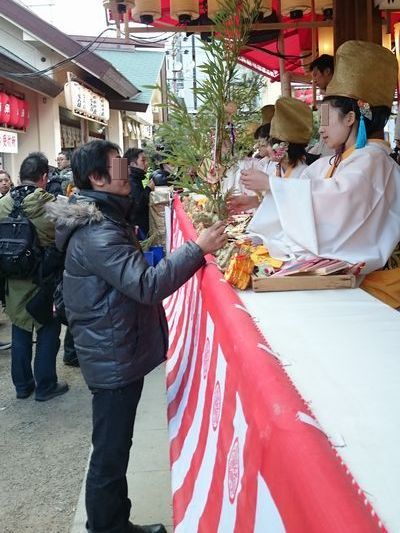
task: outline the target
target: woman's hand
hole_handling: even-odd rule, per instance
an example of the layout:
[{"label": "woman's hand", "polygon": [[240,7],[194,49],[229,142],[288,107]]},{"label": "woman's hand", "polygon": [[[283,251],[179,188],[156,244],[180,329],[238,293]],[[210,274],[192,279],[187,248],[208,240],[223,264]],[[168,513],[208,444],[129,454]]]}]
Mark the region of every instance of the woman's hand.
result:
[{"label": "woman's hand", "polygon": [[258,207],[260,202],[257,196],[235,195],[230,197],[227,201],[227,206],[230,213],[240,213],[244,211]]},{"label": "woman's hand", "polygon": [[264,192],[269,190],[269,184],[268,175],[262,171],[253,169],[243,170],[242,169],[240,181],[248,190],[259,192]]}]

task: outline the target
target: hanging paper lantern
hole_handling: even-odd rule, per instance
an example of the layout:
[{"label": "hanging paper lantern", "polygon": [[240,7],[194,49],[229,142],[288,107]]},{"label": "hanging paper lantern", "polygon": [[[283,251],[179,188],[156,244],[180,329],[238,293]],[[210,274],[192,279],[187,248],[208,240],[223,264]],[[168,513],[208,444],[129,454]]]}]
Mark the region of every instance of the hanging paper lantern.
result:
[{"label": "hanging paper lantern", "polygon": [[122,21],[124,17],[123,16],[126,12],[130,16],[131,13],[135,6],[135,0],[103,0],[103,7],[110,11],[110,17],[113,21],[114,14],[118,13],[120,16],[120,20]]},{"label": "hanging paper lantern", "polygon": [[[210,19],[214,20],[217,14],[223,9],[224,1],[222,0],[208,0],[207,4],[207,8],[208,16]],[[261,0],[259,7],[259,12],[263,18],[269,16],[272,12],[272,0]],[[255,0],[250,1],[250,7],[253,9],[256,3]]]},{"label": "hanging paper lantern", "polygon": [[17,126],[19,122],[19,111],[18,100],[15,96],[11,95],[9,98],[10,108],[10,116],[9,125],[14,127],[18,127]]},{"label": "hanging paper lantern", "polygon": [[261,2],[259,8],[259,12],[262,13],[263,17],[266,17],[271,15],[273,10],[272,9],[272,0],[261,0]]},{"label": "hanging paper lantern", "polygon": [[191,19],[199,17],[199,4],[198,0],[170,0],[170,14],[171,18],[178,20],[180,24],[186,24],[191,21]]},{"label": "hanging paper lantern", "polygon": [[2,92],[1,94],[0,92],[0,124],[9,124],[10,120],[10,108],[9,97],[6,93]]},{"label": "hanging paper lantern", "polygon": [[20,98],[18,98],[17,101],[18,106],[19,116],[18,122],[15,127],[19,129],[21,129],[24,127],[25,121],[25,113],[24,100],[23,100]]},{"label": "hanging paper lantern", "polygon": [[333,15],[333,0],[315,0],[315,12],[318,14],[324,15],[325,20],[326,19],[332,19]]},{"label": "hanging paper lantern", "polygon": [[319,55],[327,54],[332,56],[334,53],[334,42],[333,27],[319,27],[318,30],[318,51]]},{"label": "hanging paper lantern", "polygon": [[293,19],[300,18],[305,14],[309,13],[311,10],[311,0],[281,0],[281,9],[282,15],[289,16]]},{"label": "hanging paper lantern", "polygon": [[140,22],[143,24],[150,24],[156,19],[161,18],[161,0],[135,0],[135,6],[133,9],[132,14],[133,20]]},{"label": "hanging paper lantern", "polygon": [[100,96],[99,103],[99,114],[98,118],[103,122],[108,122],[110,117],[110,112],[109,103],[107,99],[102,96]]},{"label": "hanging paper lantern", "polygon": [[24,128],[26,131],[29,127],[30,123],[30,117],[29,104],[27,100],[25,100],[23,101],[24,105]]}]

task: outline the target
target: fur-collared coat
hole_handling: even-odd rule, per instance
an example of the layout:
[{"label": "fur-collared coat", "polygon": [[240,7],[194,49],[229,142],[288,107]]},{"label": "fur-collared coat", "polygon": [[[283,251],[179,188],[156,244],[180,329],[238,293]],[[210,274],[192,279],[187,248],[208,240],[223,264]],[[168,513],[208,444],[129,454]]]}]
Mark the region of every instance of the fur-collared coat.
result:
[{"label": "fur-collared coat", "polygon": [[203,253],[199,246],[193,242],[186,243],[155,267],[148,266],[132,228],[126,221],[131,206],[130,199],[102,192],[81,191],[80,195],[71,198],[69,203],[56,201],[51,208],[52,215],[56,220],[56,244],[60,250],[66,250],[64,278],[64,300],[68,321],[71,328],[82,372],[89,387],[111,389],[123,387],[144,376],[164,360],[168,346],[168,330],[162,300],[171,294],[187,281],[204,263]]}]

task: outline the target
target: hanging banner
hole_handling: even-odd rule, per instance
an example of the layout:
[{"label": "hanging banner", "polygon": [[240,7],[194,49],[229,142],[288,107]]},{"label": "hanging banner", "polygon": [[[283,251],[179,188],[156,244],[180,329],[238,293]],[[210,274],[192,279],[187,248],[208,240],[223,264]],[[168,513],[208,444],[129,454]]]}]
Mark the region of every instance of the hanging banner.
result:
[{"label": "hanging banner", "polygon": [[9,131],[5,130],[0,130],[0,153],[18,153],[18,136],[16,132]]},{"label": "hanging banner", "polygon": [[[326,436],[320,429],[309,408],[295,388],[268,342],[261,334],[235,291],[225,281],[210,257],[209,264],[164,302],[170,333],[170,343],[167,365],[167,395],[174,520],[174,533],[292,532],[311,533],[371,533],[386,530],[369,501]],[[186,240],[196,238],[195,232],[180,203],[177,199],[174,203],[172,249],[178,248]]]},{"label": "hanging banner", "polygon": [[104,125],[108,124],[110,113],[109,103],[106,98],[85,87],[76,81],[68,81],[64,86],[64,94],[67,108],[75,115]]}]

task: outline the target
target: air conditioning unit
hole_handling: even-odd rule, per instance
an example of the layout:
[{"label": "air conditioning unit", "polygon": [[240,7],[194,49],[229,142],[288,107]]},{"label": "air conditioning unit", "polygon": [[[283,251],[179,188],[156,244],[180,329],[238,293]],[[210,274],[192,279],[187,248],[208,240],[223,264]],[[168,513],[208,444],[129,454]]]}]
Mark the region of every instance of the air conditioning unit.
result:
[{"label": "air conditioning unit", "polygon": [[384,10],[400,10],[400,0],[375,0],[375,7],[379,7],[379,9]]}]

